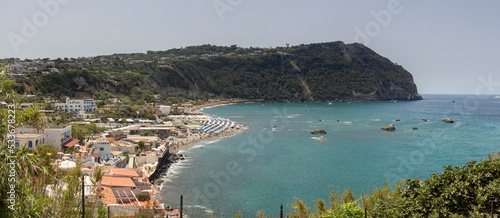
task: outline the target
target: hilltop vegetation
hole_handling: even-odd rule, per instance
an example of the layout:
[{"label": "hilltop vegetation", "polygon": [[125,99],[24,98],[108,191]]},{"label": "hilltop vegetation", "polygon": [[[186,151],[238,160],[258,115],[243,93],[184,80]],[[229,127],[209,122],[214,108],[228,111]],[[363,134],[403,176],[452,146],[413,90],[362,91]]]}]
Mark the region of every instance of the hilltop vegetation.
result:
[{"label": "hilltop vegetation", "polygon": [[59,72],[46,73],[19,80],[16,89],[18,93],[47,95],[55,97],[67,96],[72,97],[84,96],[98,98],[117,96],[127,96],[136,101],[153,100],[152,95],[159,94],[165,96],[182,96],[205,99],[214,96],[254,100],[259,99],[275,102],[335,101],[420,100],[411,74],[402,67],[379,55],[361,44],[345,44],[341,42],[331,42],[270,49],[230,47],[203,45],[165,51],[149,51],[145,54],[123,54],[66,60],[57,59],[49,67],[56,68]]}]

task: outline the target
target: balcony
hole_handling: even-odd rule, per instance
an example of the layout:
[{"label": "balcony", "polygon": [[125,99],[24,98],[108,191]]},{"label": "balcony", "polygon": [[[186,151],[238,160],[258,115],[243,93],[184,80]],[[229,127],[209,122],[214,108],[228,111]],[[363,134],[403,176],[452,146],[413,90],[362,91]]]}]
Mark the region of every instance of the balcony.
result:
[{"label": "balcony", "polygon": [[67,142],[73,138],[69,136],[66,137],[61,139],[61,144],[63,144]]}]

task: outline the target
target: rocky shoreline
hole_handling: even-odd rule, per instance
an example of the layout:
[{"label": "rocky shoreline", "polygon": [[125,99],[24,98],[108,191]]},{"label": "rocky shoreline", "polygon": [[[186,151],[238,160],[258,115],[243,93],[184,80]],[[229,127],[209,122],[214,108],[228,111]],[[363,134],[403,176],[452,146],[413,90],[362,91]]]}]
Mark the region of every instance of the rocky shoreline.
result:
[{"label": "rocky shoreline", "polygon": [[158,186],[164,182],[164,180],[162,179],[168,172],[168,170],[172,164],[176,163],[185,159],[187,157],[183,154],[175,153],[171,153],[165,163],[161,166],[160,167],[161,170],[157,177],[155,179],[150,182],[157,187]]}]

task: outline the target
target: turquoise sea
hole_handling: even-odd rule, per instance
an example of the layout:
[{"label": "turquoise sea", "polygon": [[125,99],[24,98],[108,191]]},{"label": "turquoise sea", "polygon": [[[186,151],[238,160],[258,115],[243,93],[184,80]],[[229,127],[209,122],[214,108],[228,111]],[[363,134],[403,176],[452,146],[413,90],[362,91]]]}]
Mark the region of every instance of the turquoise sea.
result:
[{"label": "turquoise sea", "polygon": [[[282,203],[286,209],[296,196],[313,208],[316,198],[328,199],[329,189],[342,191],[350,187],[355,193],[369,192],[372,187],[380,186],[386,181],[392,185],[406,177],[425,178],[434,173],[440,173],[446,165],[460,166],[469,161],[485,159],[488,152],[500,151],[500,98],[493,96],[457,95],[424,95],[425,100],[419,101],[371,102],[359,103],[259,103],[236,104],[207,108],[203,112],[227,118],[249,127],[244,132],[230,137],[203,142],[180,152],[188,156],[184,161],[174,164],[170,168],[161,189],[161,201],[178,208],[179,196],[183,194],[185,213],[195,217],[213,214],[219,217],[231,217],[238,211],[248,214],[254,214],[261,209],[268,214],[277,214]],[[397,129],[393,132],[380,131],[380,126],[394,124]],[[313,129],[323,129],[328,133],[322,136],[309,133]],[[452,118],[456,122],[452,124],[440,122],[445,118]]]}]

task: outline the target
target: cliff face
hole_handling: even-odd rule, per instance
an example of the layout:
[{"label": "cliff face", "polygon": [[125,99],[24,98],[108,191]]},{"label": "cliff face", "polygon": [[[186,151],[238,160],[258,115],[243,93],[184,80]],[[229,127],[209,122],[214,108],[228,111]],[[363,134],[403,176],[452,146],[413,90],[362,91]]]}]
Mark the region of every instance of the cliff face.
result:
[{"label": "cliff face", "polygon": [[[131,54],[98,57],[107,61],[107,65],[94,60],[90,61],[80,69],[73,69],[58,73],[52,73],[24,82],[20,92],[40,92],[34,94],[46,94],[72,96],[102,96],[103,92],[110,94],[126,95],[133,99],[148,100],[152,94],[181,95],[197,98],[216,95],[233,98],[256,99],[277,102],[330,101],[376,101],[399,100],[418,100],[422,99],[418,93],[412,75],[402,67],[381,56],[361,44],[346,44],[342,42],[330,42],[271,49],[228,47],[205,45],[144,54],[133,54],[135,63],[125,61]],[[136,62],[141,58],[151,61]],[[25,87],[35,87],[30,89]]]},{"label": "cliff face", "polygon": [[377,101],[400,100],[421,100],[411,74],[402,67],[379,55],[370,49],[361,44],[356,43],[347,45],[342,42],[335,42],[331,43],[324,43],[301,46],[292,53],[295,57],[293,62],[294,70],[299,72],[307,82],[308,87],[312,94],[312,98],[316,101]]}]

